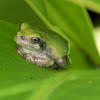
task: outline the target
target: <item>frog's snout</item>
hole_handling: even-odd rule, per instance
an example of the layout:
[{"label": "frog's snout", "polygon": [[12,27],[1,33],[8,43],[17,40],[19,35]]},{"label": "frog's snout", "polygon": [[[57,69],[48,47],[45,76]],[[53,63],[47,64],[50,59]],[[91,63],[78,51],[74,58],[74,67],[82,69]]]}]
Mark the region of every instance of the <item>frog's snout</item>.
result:
[{"label": "frog's snout", "polygon": [[14,41],[17,42],[17,34],[14,38]]}]

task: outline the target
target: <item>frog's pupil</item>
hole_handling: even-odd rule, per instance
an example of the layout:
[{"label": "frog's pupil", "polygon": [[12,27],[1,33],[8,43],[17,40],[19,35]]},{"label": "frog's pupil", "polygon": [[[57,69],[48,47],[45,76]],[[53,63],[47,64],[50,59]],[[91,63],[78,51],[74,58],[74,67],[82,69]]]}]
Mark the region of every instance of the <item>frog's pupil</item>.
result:
[{"label": "frog's pupil", "polygon": [[32,41],[35,42],[39,42],[41,40],[38,38],[32,37]]},{"label": "frog's pupil", "polygon": [[37,41],[37,39],[34,39],[34,41]]}]

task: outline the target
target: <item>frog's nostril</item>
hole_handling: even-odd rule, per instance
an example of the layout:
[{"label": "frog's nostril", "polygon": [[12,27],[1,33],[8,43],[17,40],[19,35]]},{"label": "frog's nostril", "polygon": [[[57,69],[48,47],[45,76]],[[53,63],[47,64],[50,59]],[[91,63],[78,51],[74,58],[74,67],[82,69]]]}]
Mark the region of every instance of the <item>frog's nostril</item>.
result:
[{"label": "frog's nostril", "polygon": [[25,39],[26,37],[25,36],[21,36],[21,39]]}]

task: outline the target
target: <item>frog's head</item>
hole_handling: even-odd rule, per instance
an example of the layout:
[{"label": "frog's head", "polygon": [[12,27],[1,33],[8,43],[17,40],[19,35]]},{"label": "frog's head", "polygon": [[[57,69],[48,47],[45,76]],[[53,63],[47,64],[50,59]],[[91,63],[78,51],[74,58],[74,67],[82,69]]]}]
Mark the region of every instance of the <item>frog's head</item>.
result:
[{"label": "frog's head", "polygon": [[23,47],[27,48],[31,50],[41,50],[39,49],[43,50],[47,48],[46,47],[45,41],[44,43],[41,39],[41,37],[38,33],[38,31],[37,31],[33,28],[27,23],[22,23],[20,27],[20,30],[18,31],[16,37],[15,35],[15,40],[17,44]]}]

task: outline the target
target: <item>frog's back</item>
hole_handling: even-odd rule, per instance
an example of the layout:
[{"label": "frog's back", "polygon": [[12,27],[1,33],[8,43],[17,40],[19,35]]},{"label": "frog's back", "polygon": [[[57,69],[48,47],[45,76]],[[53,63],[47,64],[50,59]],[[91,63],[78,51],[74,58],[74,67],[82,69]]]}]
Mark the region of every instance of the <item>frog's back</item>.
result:
[{"label": "frog's back", "polygon": [[23,32],[24,34],[27,33],[25,34],[32,36],[30,35],[35,34],[33,35],[39,37],[39,35],[42,39],[43,40],[46,42],[47,46],[47,48],[52,48],[54,55],[58,58],[60,58],[64,56],[68,56],[69,49],[68,42],[58,34],[54,32],[49,30],[45,31],[43,29],[43,31],[35,27],[30,26],[28,23],[25,23],[25,26],[24,24],[21,26],[25,27],[23,31],[25,32]]},{"label": "frog's back", "polygon": [[46,42],[48,46],[48,47],[53,49],[53,53],[59,58],[63,56],[68,56],[69,49],[68,42],[69,41],[67,41],[58,34],[52,31],[49,31],[49,30],[45,32],[43,31],[44,32],[40,31],[39,32],[39,33],[44,41],[46,41]]}]

